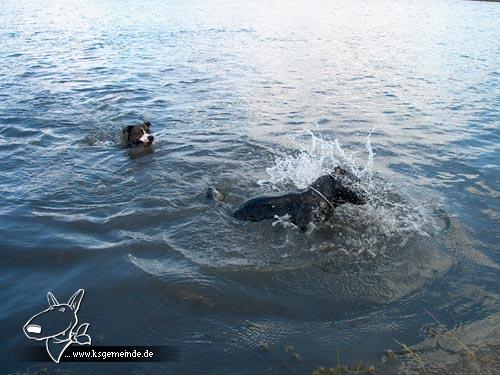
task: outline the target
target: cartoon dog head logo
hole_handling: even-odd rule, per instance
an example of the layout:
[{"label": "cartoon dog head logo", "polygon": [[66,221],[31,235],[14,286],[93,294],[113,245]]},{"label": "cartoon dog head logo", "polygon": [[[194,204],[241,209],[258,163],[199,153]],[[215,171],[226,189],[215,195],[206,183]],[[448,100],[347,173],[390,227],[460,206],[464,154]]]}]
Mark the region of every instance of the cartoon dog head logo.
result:
[{"label": "cartoon dog head logo", "polygon": [[91,337],[86,333],[89,326],[88,322],[78,326],[78,318],[77,314],[84,295],[84,290],[80,289],[65,303],[59,303],[53,294],[49,292],[47,295],[49,306],[48,308],[31,317],[23,327],[24,334],[30,339],[41,341],[45,339],[47,351],[52,360],[58,363],[67,347],[74,343],[81,345],[91,345]]}]

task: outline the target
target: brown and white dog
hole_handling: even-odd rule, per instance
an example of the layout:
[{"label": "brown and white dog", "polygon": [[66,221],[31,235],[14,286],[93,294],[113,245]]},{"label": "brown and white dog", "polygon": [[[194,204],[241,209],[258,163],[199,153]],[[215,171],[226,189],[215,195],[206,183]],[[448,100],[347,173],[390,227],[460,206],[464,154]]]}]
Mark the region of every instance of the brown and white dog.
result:
[{"label": "brown and white dog", "polygon": [[128,147],[139,146],[152,146],[154,141],[154,137],[151,133],[151,129],[152,125],[149,121],[141,123],[143,124],[130,125],[122,129],[123,140]]}]

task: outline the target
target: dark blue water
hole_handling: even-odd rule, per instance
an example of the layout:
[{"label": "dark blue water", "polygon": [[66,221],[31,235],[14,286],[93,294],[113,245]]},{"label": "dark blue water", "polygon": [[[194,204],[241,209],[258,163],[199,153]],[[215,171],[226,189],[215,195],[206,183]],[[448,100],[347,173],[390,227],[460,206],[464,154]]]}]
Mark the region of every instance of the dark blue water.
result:
[{"label": "dark blue water", "polygon": [[[333,367],[338,361],[379,366],[384,349],[402,349],[393,339],[412,345],[426,339],[426,328],[435,324],[429,310],[451,330],[499,316],[499,244],[500,7],[494,3],[456,1],[403,3],[390,1],[354,3],[348,1],[282,4],[278,2],[117,2],[109,1],[33,3],[4,1],[0,6],[0,329],[0,372],[99,373],[309,373],[320,366]],[[47,290],[65,301],[80,287],[86,290],[79,317],[90,324],[93,345],[174,345],[180,349],[179,361],[153,364],[30,363],[17,361],[15,354],[31,343],[20,330],[29,317],[46,306]],[[256,195],[302,188],[339,164],[357,174],[370,194],[370,205],[339,207],[333,221],[302,234],[286,222],[237,223],[228,213],[246,198]],[[121,127],[143,120],[151,120],[157,141],[153,153],[132,153],[120,146]],[[220,201],[207,200],[206,190],[218,189]]]}]

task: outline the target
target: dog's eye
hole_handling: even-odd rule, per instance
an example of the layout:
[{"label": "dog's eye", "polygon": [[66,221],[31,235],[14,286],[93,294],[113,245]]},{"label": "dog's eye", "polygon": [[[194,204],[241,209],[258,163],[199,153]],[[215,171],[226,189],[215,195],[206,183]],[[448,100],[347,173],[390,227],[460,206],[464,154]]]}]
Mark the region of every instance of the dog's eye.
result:
[{"label": "dog's eye", "polygon": [[60,307],[62,308],[59,308],[60,313],[61,312],[65,312],[65,308],[64,307]]}]

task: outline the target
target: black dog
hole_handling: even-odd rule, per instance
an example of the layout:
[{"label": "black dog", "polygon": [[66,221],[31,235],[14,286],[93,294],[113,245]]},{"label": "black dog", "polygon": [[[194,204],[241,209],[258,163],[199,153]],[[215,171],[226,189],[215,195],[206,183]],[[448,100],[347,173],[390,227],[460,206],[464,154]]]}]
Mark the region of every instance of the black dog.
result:
[{"label": "black dog", "polygon": [[151,146],[154,141],[154,137],[151,133],[152,124],[148,121],[141,124],[132,125],[125,127],[122,131],[123,139],[128,147],[143,145],[141,146]]},{"label": "black dog", "polygon": [[327,219],[333,212],[336,207],[345,203],[349,203],[357,205],[362,205],[366,203],[366,193],[358,186],[356,186],[357,178],[340,167],[336,167],[333,174],[330,174],[319,177],[316,181],[307,188],[303,190],[275,196],[261,196],[250,199],[245,202],[231,215],[240,220],[260,221],[266,219],[272,219],[278,216],[283,216],[288,214],[291,222],[299,227],[300,231],[305,231],[309,222],[313,220],[318,221]]}]

